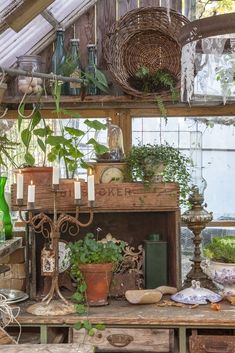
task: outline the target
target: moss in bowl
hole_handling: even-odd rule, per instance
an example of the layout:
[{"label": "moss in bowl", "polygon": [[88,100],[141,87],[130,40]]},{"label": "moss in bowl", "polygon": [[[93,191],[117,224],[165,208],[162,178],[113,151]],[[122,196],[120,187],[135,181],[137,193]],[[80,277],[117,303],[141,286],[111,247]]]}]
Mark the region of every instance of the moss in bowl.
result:
[{"label": "moss in bowl", "polygon": [[207,245],[204,249],[204,256],[212,260],[212,261],[228,263],[235,263],[235,236],[227,236],[223,237],[215,237],[213,238],[211,243]]}]

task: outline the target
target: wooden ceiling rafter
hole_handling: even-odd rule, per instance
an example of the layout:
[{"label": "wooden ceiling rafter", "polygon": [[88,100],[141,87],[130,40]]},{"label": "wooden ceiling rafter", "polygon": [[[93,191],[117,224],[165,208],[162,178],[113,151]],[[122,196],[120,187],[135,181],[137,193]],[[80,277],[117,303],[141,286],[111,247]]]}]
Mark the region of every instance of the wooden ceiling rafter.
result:
[{"label": "wooden ceiling rafter", "polygon": [[8,25],[11,28],[16,32],[18,32],[33,19],[55,1],[53,0],[25,0],[19,4],[16,8],[5,16],[4,20]]}]

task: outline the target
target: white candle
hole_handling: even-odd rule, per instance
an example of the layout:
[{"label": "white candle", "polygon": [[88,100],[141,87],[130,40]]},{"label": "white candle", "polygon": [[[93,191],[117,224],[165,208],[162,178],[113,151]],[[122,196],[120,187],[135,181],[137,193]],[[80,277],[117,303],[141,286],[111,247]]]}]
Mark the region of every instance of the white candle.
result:
[{"label": "white candle", "polygon": [[77,199],[81,199],[81,185],[80,180],[79,182],[77,177],[77,181],[74,182],[74,198]]},{"label": "white candle", "polygon": [[95,201],[95,188],[94,179],[94,175],[88,175],[87,179],[88,191],[88,201]]},{"label": "white candle", "polygon": [[59,183],[59,167],[57,166],[53,166],[53,171],[52,184],[54,185],[58,185]]},{"label": "white candle", "polygon": [[30,185],[28,185],[28,203],[34,203],[35,201],[35,184],[34,186],[32,180]]},{"label": "white candle", "polygon": [[22,173],[21,172],[20,170],[18,174],[17,172],[17,199],[23,199],[23,188],[24,178]]}]

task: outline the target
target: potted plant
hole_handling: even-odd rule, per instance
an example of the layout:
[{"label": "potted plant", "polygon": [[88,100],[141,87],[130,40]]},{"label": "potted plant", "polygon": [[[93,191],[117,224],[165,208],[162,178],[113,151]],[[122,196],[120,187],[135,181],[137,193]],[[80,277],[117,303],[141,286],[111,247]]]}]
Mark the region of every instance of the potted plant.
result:
[{"label": "potted plant", "polygon": [[70,251],[69,255],[71,264],[71,273],[77,282],[77,289],[72,298],[79,302],[77,309],[78,312],[84,312],[84,306],[85,304],[98,306],[107,304],[107,299],[112,276],[112,273],[118,264],[122,259],[122,251],[125,245],[124,241],[115,242],[110,240],[98,241],[95,237],[93,233],[87,233],[84,239],[68,244]]},{"label": "potted plant", "polygon": [[[21,148],[23,151],[23,163],[19,165],[19,167],[24,175],[24,179],[25,183],[29,184],[32,179],[35,184],[50,184],[52,179],[52,167],[46,166],[47,160],[47,156],[49,152],[49,145],[47,142],[48,137],[54,133],[50,127],[46,122],[40,111],[40,107],[36,107],[33,112],[32,116],[28,120],[24,119],[24,104],[19,107],[18,124],[18,130],[20,138]],[[36,164],[34,153],[35,145],[38,146],[42,156],[40,165]]]},{"label": "potted plant", "polygon": [[[69,124],[66,126],[61,124],[60,134],[56,135],[50,135],[47,139],[47,143],[51,146],[51,150],[47,156],[48,161],[52,162],[56,161],[63,162],[65,167],[66,177],[68,179],[74,178],[79,167],[87,169],[89,165],[86,161],[87,154],[82,150],[81,145],[86,146],[90,149],[89,153],[103,154],[103,153],[107,152],[107,147],[103,145],[98,143],[94,138],[87,139],[91,130],[96,132],[106,128],[106,125],[95,119],[91,120],[86,119],[84,123],[87,127],[87,131],[84,131],[78,128],[70,127]],[[68,111],[60,108],[60,113],[63,113],[63,115],[72,118],[78,118],[81,116],[77,113],[72,111]]]},{"label": "potted plant", "polygon": [[207,260],[204,266],[204,270],[213,281],[217,284],[222,285],[224,295],[235,295],[235,236],[226,236],[224,237],[214,237],[210,244],[206,245],[203,252]]},{"label": "potted plant", "polygon": [[180,192],[180,203],[182,204],[186,203],[187,196],[190,190],[190,175],[189,171],[190,167],[190,159],[188,158],[175,148],[166,143],[167,144],[148,144],[133,146],[126,157],[127,166],[126,169],[126,177],[128,181],[133,182],[140,181],[147,187],[151,187],[152,184],[157,181],[170,182],[175,182],[179,184]]}]

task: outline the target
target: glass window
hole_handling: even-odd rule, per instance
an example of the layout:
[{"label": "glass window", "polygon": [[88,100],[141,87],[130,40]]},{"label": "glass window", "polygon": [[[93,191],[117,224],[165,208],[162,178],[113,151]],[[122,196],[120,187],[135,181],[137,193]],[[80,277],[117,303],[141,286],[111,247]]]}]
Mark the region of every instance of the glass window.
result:
[{"label": "glass window", "polygon": [[[166,142],[175,147],[187,155],[189,155],[190,145],[190,131],[201,131],[203,138],[203,166],[203,176],[207,182],[207,187],[205,191],[205,201],[208,206],[208,210],[213,212],[213,216],[214,220],[231,220],[235,219],[235,197],[231,196],[235,194],[235,185],[233,181],[235,173],[235,149],[234,126],[217,123],[216,120],[210,117],[204,117],[202,120],[193,118],[168,118],[166,122],[163,118],[151,117],[148,118],[134,117],[132,123],[132,143],[135,145],[139,143],[144,144],[148,143],[157,144]],[[218,118],[217,121],[223,122],[225,117]],[[214,125],[213,127],[208,127],[208,125]]]}]

